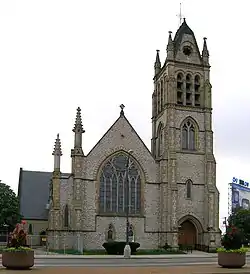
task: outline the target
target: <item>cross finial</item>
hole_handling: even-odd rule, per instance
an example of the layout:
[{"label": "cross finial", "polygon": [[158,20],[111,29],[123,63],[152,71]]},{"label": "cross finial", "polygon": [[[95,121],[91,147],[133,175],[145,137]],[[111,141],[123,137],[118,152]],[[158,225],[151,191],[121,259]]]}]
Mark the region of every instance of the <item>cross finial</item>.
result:
[{"label": "cross finial", "polygon": [[121,104],[120,107],[121,108],[120,115],[123,116],[124,114],[124,110],[123,109],[125,108],[124,104]]},{"label": "cross finial", "polygon": [[[179,19],[179,27],[182,23],[183,16],[182,11],[182,3],[180,3],[180,7],[179,14],[177,14],[177,16]],[[185,18],[184,17],[184,19],[185,19]]]}]

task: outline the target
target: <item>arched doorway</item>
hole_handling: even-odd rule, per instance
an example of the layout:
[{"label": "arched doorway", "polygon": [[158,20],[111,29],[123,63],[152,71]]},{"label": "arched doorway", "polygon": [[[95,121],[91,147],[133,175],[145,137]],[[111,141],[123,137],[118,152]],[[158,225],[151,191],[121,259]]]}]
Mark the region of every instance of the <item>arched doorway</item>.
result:
[{"label": "arched doorway", "polygon": [[195,226],[190,220],[185,220],[187,221],[182,222],[179,227],[179,245],[182,246],[192,246],[194,249],[197,242],[197,230]]}]

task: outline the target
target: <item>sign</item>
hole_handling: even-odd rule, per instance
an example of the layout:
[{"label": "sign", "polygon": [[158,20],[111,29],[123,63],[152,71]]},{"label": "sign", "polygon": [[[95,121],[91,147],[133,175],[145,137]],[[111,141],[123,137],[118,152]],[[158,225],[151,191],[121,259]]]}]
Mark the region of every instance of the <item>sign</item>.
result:
[{"label": "sign", "polygon": [[245,187],[249,187],[249,183],[248,182],[241,179],[239,179],[235,177],[233,177],[232,182],[232,183],[237,184],[238,184]]},{"label": "sign", "polygon": [[238,183],[232,183],[232,210],[233,210],[237,208],[250,209],[250,188]]}]

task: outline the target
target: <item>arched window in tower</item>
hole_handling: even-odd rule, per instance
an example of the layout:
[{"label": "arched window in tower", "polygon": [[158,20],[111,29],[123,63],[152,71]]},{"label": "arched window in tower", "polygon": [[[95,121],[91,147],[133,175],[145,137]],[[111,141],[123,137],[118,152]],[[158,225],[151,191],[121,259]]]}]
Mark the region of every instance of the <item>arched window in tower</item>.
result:
[{"label": "arched window in tower", "polygon": [[69,225],[69,211],[68,206],[66,203],[64,210],[64,227],[66,227],[66,229]]},{"label": "arched window in tower", "polygon": [[195,150],[195,127],[192,121],[188,120],[183,124],[181,131],[182,131],[182,149],[185,150]]},{"label": "arched window in tower", "polygon": [[183,79],[183,75],[182,73],[178,73],[177,78],[177,104],[179,105],[183,105],[184,101],[183,100],[184,93],[183,90],[184,92],[183,87],[184,84],[183,81],[184,83]]},{"label": "arched window in tower", "polygon": [[[126,214],[127,207],[129,211],[129,215],[136,215],[141,213],[141,175],[139,167],[135,161],[129,155],[124,152],[119,152],[108,159],[105,163],[101,170],[100,175],[99,203],[99,208],[100,214],[118,214],[122,215]],[[126,200],[127,188],[128,190],[128,204]]]},{"label": "arched window in tower", "polygon": [[192,191],[192,181],[191,180],[187,180],[186,185],[186,197],[187,199],[191,199]]},{"label": "arched window in tower", "polygon": [[157,134],[157,156],[160,157],[163,153],[163,140],[164,136],[163,138],[164,134],[163,136],[164,131],[163,130],[163,126],[161,122],[158,127]]},{"label": "arched window in tower", "polygon": [[158,108],[157,114],[160,113],[161,109],[161,105],[159,104],[161,103],[160,98],[160,83],[158,83],[157,88],[157,106],[158,104],[157,110]]},{"label": "arched window in tower", "polygon": [[186,76],[186,104],[187,106],[191,106],[192,104],[192,87],[191,76],[192,75],[188,74]]},{"label": "arched window in tower", "polygon": [[163,110],[164,106],[164,85],[162,80],[161,82],[161,99],[160,97],[161,101],[160,105],[161,103],[161,112]]},{"label": "arched window in tower", "polygon": [[199,75],[196,75],[194,79],[194,83],[195,97],[195,106],[199,107],[200,105],[200,79]]}]

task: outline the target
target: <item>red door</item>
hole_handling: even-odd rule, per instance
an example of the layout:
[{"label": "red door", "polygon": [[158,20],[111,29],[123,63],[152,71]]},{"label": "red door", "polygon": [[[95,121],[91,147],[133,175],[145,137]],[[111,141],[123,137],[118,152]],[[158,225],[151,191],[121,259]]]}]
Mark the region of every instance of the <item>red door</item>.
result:
[{"label": "red door", "polygon": [[194,247],[196,243],[197,233],[196,229],[193,223],[189,221],[184,221],[179,229],[179,245],[186,246],[192,246]]}]

